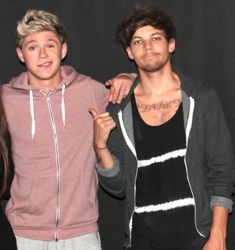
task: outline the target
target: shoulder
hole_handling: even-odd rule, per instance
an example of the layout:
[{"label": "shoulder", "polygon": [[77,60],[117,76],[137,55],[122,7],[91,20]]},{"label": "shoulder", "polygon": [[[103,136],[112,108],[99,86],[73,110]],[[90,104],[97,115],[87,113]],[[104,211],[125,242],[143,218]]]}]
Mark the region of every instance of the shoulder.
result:
[{"label": "shoulder", "polygon": [[206,80],[202,80],[194,79],[192,78],[181,74],[180,78],[182,86],[183,91],[189,96],[195,99],[201,98],[205,99],[204,98],[212,97],[210,98],[217,98],[217,94],[215,89],[212,83]]},{"label": "shoulder", "polygon": [[68,87],[70,86],[74,88],[78,88],[83,91],[86,92],[88,93],[86,94],[93,93],[97,95],[107,95],[108,90],[103,83],[100,82],[94,79],[90,76],[77,72],[74,68],[68,65],[65,65],[61,67],[61,69],[62,79]]}]

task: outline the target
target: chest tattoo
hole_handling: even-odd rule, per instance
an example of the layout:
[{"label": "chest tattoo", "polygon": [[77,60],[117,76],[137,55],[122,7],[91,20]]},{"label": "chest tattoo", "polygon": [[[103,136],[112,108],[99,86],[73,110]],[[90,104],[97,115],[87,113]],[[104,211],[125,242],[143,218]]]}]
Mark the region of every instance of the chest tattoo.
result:
[{"label": "chest tattoo", "polygon": [[162,100],[158,102],[151,104],[149,104],[137,103],[137,107],[139,111],[139,112],[143,113],[146,112],[157,111],[164,112],[168,110],[172,110],[178,109],[179,106],[181,101],[179,98],[175,98],[177,99],[168,100],[166,101]]}]

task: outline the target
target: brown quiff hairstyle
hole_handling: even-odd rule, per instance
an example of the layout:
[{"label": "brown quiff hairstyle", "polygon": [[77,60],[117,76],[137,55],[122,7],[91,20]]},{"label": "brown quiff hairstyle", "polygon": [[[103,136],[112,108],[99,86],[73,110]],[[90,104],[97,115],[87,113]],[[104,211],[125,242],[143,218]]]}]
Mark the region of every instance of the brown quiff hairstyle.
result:
[{"label": "brown quiff hairstyle", "polygon": [[117,40],[123,47],[125,50],[130,44],[133,36],[137,29],[149,25],[157,29],[163,30],[165,32],[165,36],[168,42],[171,39],[175,39],[176,37],[176,31],[173,23],[170,17],[156,6],[143,5],[137,4],[132,12],[125,18],[122,21],[118,27],[116,36]]}]

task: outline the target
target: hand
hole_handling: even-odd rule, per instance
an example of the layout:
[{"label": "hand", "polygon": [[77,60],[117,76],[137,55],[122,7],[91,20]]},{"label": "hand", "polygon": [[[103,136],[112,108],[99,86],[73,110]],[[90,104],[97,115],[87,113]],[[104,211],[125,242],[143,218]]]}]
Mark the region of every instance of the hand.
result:
[{"label": "hand", "polygon": [[110,87],[109,101],[113,103],[120,103],[128,94],[133,83],[134,76],[130,74],[120,74],[117,76],[107,81],[105,84],[108,87]]},{"label": "hand", "polygon": [[108,138],[112,129],[116,128],[116,124],[108,112],[100,113],[99,113],[94,109],[90,108],[89,111],[92,115],[94,122],[94,142],[96,150],[98,149],[106,148]]},{"label": "hand", "polygon": [[212,232],[209,239],[203,248],[203,250],[226,250],[226,245],[225,238],[222,232],[218,230],[219,231],[216,231]]}]

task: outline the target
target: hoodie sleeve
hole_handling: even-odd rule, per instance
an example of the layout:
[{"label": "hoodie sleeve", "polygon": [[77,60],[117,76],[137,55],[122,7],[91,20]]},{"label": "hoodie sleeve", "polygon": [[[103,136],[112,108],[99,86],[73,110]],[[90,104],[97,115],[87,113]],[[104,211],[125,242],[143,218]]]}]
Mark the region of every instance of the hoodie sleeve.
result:
[{"label": "hoodie sleeve", "polygon": [[207,175],[207,184],[211,198],[211,206],[222,206],[228,208],[230,212],[232,209],[232,202],[231,197],[233,192],[234,178],[234,173],[235,167],[234,162],[233,149],[230,135],[223,112],[223,111],[216,93],[212,87],[208,92],[208,96],[204,99],[206,103],[204,104],[206,108],[204,113],[205,123],[204,121],[205,131],[206,158],[208,170]]},{"label": "hoodie sleeve", "polygon": [[91,81],[92,87],[91,91],[93,92],[95,103],[96,108],[98,112],[104,112],[108,103],[108,99],[109,91],[104,84],[99,82],[92,79]]},{"label": "hoodie sleeve", "polygon": [[122,142],[123,140],[121,134],[120,136],[120,131],[118,122],[109,107],[113,105],[109,105],[107,111],[109,111],[113,117],[116,122],[117,125],[115,129],[113,129],[110,135],[108,142],[108,147],[111,152],[112,156],[113,154],[114,163],[111,169],[105,170],[99,166],[99,164],[96,165],[97,170],[99,177],[100,184],[104,187],[104,189],[113,195],[117,197],[121,198],[125,196],[125,177],[123,164],[124,160],[123,146]]}]

